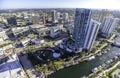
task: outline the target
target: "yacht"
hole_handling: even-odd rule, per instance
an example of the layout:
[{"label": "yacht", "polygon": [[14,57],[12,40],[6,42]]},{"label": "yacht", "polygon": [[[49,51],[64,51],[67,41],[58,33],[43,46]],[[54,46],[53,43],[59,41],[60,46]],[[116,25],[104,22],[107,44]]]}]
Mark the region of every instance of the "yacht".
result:
[{"label": "yacht", "polygon": [[97,56],[101,56],[102,54],[103,53],[98,53]]},{"label": "yacht", "polygon": [[91,61],[91,60],[95,59],[95,56],[92,56],[88,58],[87,61]]},{"label": "yacht", "polygon": [[92,72],[95,73],[98,71],[98,68],[96,67],[92,69]]}]

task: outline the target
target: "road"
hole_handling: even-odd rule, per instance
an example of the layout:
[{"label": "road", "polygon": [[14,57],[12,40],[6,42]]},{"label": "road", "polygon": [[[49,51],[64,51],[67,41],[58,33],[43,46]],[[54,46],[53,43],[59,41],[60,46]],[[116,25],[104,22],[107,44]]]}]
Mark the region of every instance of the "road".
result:
[{"label": "road", "polygon": [[96,78],[100,78],[104,75],[105,75],[106,72],[108,72],[113,69],[120,64],[120,61],[118,62],[112,67],[108,69],[103,71],[99,74],[98,75]]}]

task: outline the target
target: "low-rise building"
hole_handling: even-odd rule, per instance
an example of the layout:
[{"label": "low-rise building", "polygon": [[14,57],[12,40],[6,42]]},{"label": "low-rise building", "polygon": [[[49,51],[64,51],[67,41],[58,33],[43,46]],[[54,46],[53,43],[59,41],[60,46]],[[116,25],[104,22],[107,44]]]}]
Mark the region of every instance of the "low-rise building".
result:
[{"label": "low-rise building", "polygon": [[17,55],[11,55],[11,56],[4,58],[0,60],[0,77],[3,78],[25,78],[25,74],[20,63],[18,57],[17,59]]},{"label": "low-rise building", "polygon": [[5,55],[7,55],[13,53],[14,48],[15,47],[11,44],[8,45],[1,48]]},{"label": "low-rise building", "polygon": [[[14,35],[17,37],[22,33],[26,32],[27,31],[29,31],[29,26],[25,26],[27,27],[16,27],[11,29]],[[25,34],[26,34],[27,33],[25,33]]]},{"label": "low-rise building", "polygon": [[2,30],[1,32],[0,30],[0,42],[3,41],[4,41],[9,38],[8,37],[6,34],[6,31]]},{"label": "low-rise building", "polygon": [[27,21],[26,21],[22,19],[17,19],[17,25],[19,26],[23,26],[27,24]]},{"label": "low-rise building", "polygon": [[33,32],[34,32],[41,36],[44,36],[50,33],[46,33],[49,31],[49,28],[44,26],[45,25],[40,25],[34,24],[36,25],[32,25],[30,26]]},{"label": "low-rise building", "polygon": [[29,38],[25,38],[27,39],[22,39],[21,42],[23,46],[25,46],[29,43],[31,39]]},{"label": "low-rise building", "polygon": [[32,39],[29,41],[35,44],[43,44],[45,41],[44,40]]},{"label": "low-rise building", "polygon": [[59,25],[51,27],[50,28],[50,36],[53,38],[58,37],[56,36],[60,36],[59,35],[63,29],[63,25]]}]

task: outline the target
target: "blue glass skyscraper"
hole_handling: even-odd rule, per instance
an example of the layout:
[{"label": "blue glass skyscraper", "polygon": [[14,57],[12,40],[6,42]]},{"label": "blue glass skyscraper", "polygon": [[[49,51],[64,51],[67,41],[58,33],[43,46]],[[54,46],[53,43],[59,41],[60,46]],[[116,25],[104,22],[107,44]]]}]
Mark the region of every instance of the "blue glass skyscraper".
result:
[{"label": "blue glass skyscraper", "polygon": [[92,46],[98,32],[98,29],[100,24],[96,21],[91,19],[91,11],[88,9],[76,9],[75,15],[74,26],[73,34],[73,38],[75,42],[75,49],[79,50],[86,49],[91,49]]}]

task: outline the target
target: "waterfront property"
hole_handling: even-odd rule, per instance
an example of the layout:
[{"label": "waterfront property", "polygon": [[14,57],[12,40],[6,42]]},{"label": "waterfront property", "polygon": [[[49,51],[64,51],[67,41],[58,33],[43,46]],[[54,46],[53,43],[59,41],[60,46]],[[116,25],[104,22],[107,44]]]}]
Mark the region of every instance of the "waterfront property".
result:
[{"label": "waterfront property", "polygon": [[81,49],[81,51],[84,47],[87,33],[88,27],[91,17],[90,18],[91,14],[91,11],[88,9],[76,9],[75,15],[74,28],[73,34],[73,38],[75,41],[75,48],[77,49]]},{"label": "waterfront property", "polygon": [[112,16],[110,17],[106,17],[104,18],[100,27],[100,31],[102,36],[105,37],[110,36],[113,31],[117,25],[118,21],[118,19],[117,18],[113,18]]},{"label": "waterfront property", "polygon": [[84,49],[90,50],[91,49],[93,44],[95,40],[99,29],[100,23],[96,21],[91,19],[91,10],[89,9],[76,9],[75,17],[74,28],[73,34],[73,38],[75,42],[75,49],[80,50],[80,51]]},{"label": "waterfront property", "polygon": [[60,77],[65,78],[79,78],[84,76],[88,76],[91,72],[92,74],[92,69],[96,68],[94,67],[99,67],[100,66],[104,67],[109,64],[108,63],[107,61],[114,58],[115,57],[116,59],[116,53],[119,53],[120,49],[116,47],[112,47],[111,46],[110,51],[106,52],[108,53],[103,54],[100,56],[98,56],[94,59],[90,61],[86,61],[88,62],[84,61],[79,63],[79,64],[68,67],[60,70],[48,76],[48,78],[62,78]]},{"label": "waterfront property", "polygon": [[[109,71],[109,68],[114,67],[115,63],[118,64],[117,62],[120,60],[120,50],[119,48],[115,46],[111,46],[111,43],[107,43],[110,41],[115,39],[113,38],[120,36],[117,32],[118,31],[113,31],[117,21],[116,16],[117,15],[119,16],[120,13],[116,14],[112,17],[108,17],[109,15],[107,11],[108,10],[97,10],[80,8],[74,9],[66,9],[68,8],[62,9],[55,9],[51,8],[53,9],[42,9],[12,10],[7,11],[5,10],[0,12],[0,32],[1,30],[0,37],[0,52],[0,58],[3,59],[1,58],[8,55],[9,59],[0,60],[0,78],[2,77],[3,78],[9,76],[8,78],[13,77],[17,78],[19,74],[19,76],[23,76],[22,71],[22,70],[25,70],[26,75],[31,78],[83,78],[81,77],[95,78],[93,77],[100,78],[105,74],[109,76],[113,70],[110,70],[110,74],[109,72],[105,73],[101,73],[108,69]],[[20,63],[22,64],[23,68],[23,69],[20,66],[20,64],[18,64],[19,60],[15,60],[10,54],[17,54],[19,55]],[[102,33],[103,36],[111,35],[110,36],[105,38],[100,35]],[[120,42],[115,40],[115,42],[113,43]],[[100,34],[98,34],[99,32],[99,27],[100,29]],[[108,12],[113,13],[111,10]],[[26,77],[21,77],[24,78]]]}]

